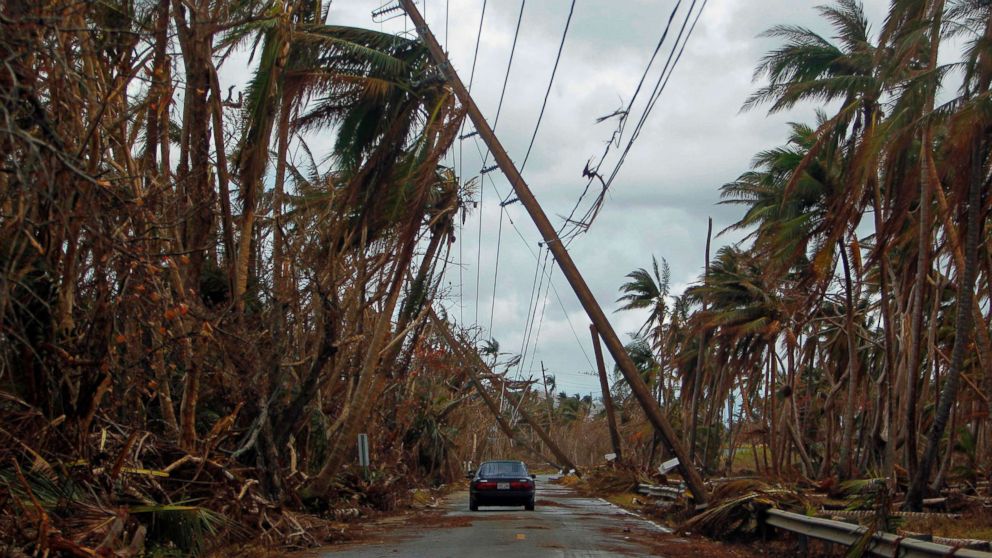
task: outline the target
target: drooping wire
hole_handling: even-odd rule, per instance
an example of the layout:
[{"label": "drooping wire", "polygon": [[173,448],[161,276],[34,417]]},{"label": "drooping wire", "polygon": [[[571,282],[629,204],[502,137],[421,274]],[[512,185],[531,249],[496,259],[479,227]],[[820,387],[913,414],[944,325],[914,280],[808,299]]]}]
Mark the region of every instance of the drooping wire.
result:
[{"label": "drooping wire", "polygon": [[491,334],[493,326],[496,296],[498,284],[498,277],[500,256],[502,229],[505,212],[505,207],[501,205],[500,210],[500,215],[497,238],[497,246],[495,258],[493,285],[493,294],[491,302],[490,318],[488,330]]},{"label": "drooping wire", "polygon": [[[494,133],[498,125],[507,87],[509,77],[519,36],[526,0],[521,0],[521,4],[515,29],[514,36],[502,86],[501,92],[495,117],[492,126],[492,130]],[[487,147],[487,151],[484,157],[482,166],[485,168],[489,156],[491,152]]]},{"label": "drooping wire", "polygon": [[[686,25],[697,2],[693,1],[683,22],[675,42],[675,46],[669,54],[668,58],[649,99],[648,103],[637,124],[620,158],[606,183],[608,189],[617,175],[633,145],[639,136],[644,125],[649,115],[667,84],[684,51],[686,45],[708,0],[704,0],[683,41],[681,40],[686,29]],[[679,52],[675,55],[676,46]],[[677,46],[681,42],[681,47]]]},{"label": "drooping wire", "polygon": [[473,82],[474,84],[474,78],[482,31],[486,12],[487,0],[483,0],[483,2],[479,24],[477,33],[477,37],[475,45],[468,89],[469,93],[471,93]]},{"label": "drooping wire", "polygon": [[701,15],[708,1],[703,0],[686,34],[686,28],[691,17],[698,0],[693,0],[683,20],[678,34],[661,72],[643,111],[622,153],[610,174],[609,178],[604,181],[603,188],[596,200],[587,211],[580,221],[587,227],[597,215],[602,206],[607,191],[619,173],[634,143],[638,138],[647,119],[667,85],[679,61]]},{"label": "drooping wire", "polygon": [[[547,276],[548,257],[550,256],[550,249],[545,254],[543,259],[539,259],[534,273],[540,273],[540,278],[536,286],[536,291],[531,293],[531,301],[528,305],[528,314],[525,323],[525,327],[521,350],[521,360],[517,372],[518,376],[522,374],[530,344],[530,340],[534,329],[534,324],[536,319],[537,309],[541,301],[541,294],[545,284],[544,281]],[[539,252],[544,247],[542,243]]]},{"label": "drooping wire", "polygon": [[[549,289],[545,289],[545,293],[543,298],[543,302],[541,308],[541,312],[536,333],[534,337],[533,348],[531,352],[531,360],[528,369],[528,374],[532,371],[535,358],[538,351],[538,343],[541,331],[543,327],[543,323],[547,305],[548,293]],[[548,285],[550,286],[552,281],[554,270],[553,266],[548,274]]]},{"label": "drooping wire", "polygon": [[543,100],[540,112],[536,123],[527,149],[526,154],[520,167],[520,172],[522,173],[527,163],[542,121],[559,64],[574,11],[576,0],[572,0],[569,12],[559,46],[551,75]]},{"label": "drooping wire", "polygon": [[[662,34],[639,82],[633,97],[624,110],[617,111],[620,121],[597,164],[591,171],[587,168],[585,174],[589,179],[573,208],[559,230],[559,234],[568,242],[590,226],[605,198],[605,193],[610,183],[604,180],[599,171],[615,142],[618,147],[635,102],[639,95],[661,48],[666,40],[683,0],[678,0],[669,16]],[[639,120],[639,126],[635,126],[638,136],[642,126],[660,94],[658,83],[664,84],[674,70],[674,64],[670,64],[673,53],[679,48],[679,40],[685,30],[686,24],[691,17],[698,0],[693,0],[683,20],[679,35],[672,47],[666,64]],[[603,187],[592,206],[584,215],[582,219],[576,220],[575,215],[589,191],[592,184],[598,177]],[[618,172],[626,157],[622,157],[613,171]],[[693,29],[706,3],[705,0],[693,23]],[[681,46],[683,50],[688,40],[688,35]],[[629,152],[632,142],[628,141],[628,148],[624,151]],[[682,53],[679,49],[679,55],[676,59],[676,64]],[[611,177],[615,178],[615,172],[611,172]],[[566,227],[572,227],[566,232]]]},{"label": "drooping wire", "polygon": [[[538,283],[538,278],[541,271],[541,265],[542,261],[541,257],[544,247],[544,243],[539,243],[539,247],[537,261],[535,265],[535,270],[528,302],[527,315],[524,326],[524,334],[521,339],[521,345],[519,353],[521,356],[521,361],[523,360],[525,352],[527,333],[532,316],[531,308],[534,303],[535,294]],[[543,274],[541,278],[543,282]]]},{"label": "drooping wire", "polygon": [[[481,179],[478,205],[479,209],[479,218],[477,242],[476,280],[475,297],[475,314],[474,323],[478,325],[479,301],[481,274],[481,247],[482,229],[484,205],[483,205],[485,186],[485,181]],[[483,0],[482,7],[473,57],[468,92],[471,93],[473,85],[483,26],[485,19],[487,0]],[[465,129],[463,123],[462,131]]]},{"label": "drooping wire", "polygon": [[[678,0],[673,7],[661,36],[656,45],[635,90],[633,95],[626,108],[618,112],[620,121],[609,142],[607,142],[596,166],[592,171],[596,173],[609,153],[614,143],[622,134],[627,117],[630,113],[646,80],[651,68],[667,37],[682,0]],[[568,216],[558,232],[561,237],[565,226],[573,222],[573,218],[595,179],[595,176],[590,176],[583,190]]]},{"label": "drooping wire", "polygon": [[[550,288],[573,334],[586,361],[592,366],[590,357],[586,351],[585,346],[579,337],[557,289],[552,282]],[[519,228],[508,212],[507,219],[517,236],[534,259],[538,262],[540,261],[540,254],[535,254],[529,242],[519,229]],[[494,181],[492,185],[497,196],[501,199],[505,199]],[[482,155],[482,151],[477,137],[474,138],[477,151]],[[546,271],[547,265],[544,266],[545,272],[540,273],[542,277],[548,277],[549,275]],[[545,258],[549,257],[549,253],[545,253]]]}]

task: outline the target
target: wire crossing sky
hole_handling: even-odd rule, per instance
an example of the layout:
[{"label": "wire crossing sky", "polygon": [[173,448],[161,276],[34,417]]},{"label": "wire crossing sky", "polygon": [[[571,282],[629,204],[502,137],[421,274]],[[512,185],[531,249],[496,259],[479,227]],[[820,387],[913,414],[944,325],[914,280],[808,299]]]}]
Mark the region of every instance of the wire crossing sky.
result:
[{"label": "wire crossing sky", "polygon": [[[788,121],[813,122],[813,106],[769,117],[762,111],[739,112],[745,98],[762,84],[751,81],[759,59],[776,44],[757,35],[778,23],[800,24],[830,35],[810,3],[787,0],[680,0],[627,2],[527,0],[521,15],[521,1],[425,0],[419,2],[435,35],[445,44],[454,67],[471,87],[473,96],[491,124],[499,111],[498,135],[554,223],[568,234],[587,218],[604,184],[582,173],[602,166],[602,179],[610,185],[594,223],[584,235],[569,234],[569,251],[620,334],[636,331],[646,316],[638,312],[612,312],[626,273],[650,266],[652,255],[670,262],[673,294],[679,293],[702,272],[707,217],[713,217],[715,232],[738,220],[738,208],[719,205],[719,187],[746,171],[755,152],[783,143]],[[587,317],[544,249],[539,235],[518,202],[500,206],[513,191],[499,171],[478,176],[488,151],[476,136],[456,142],[451,160],[463,182],[475,180],[477,208],[471,204],[452,253],[456,261],[444,281],[448,298],[441,302],[462,325],[482,324],[481,338],[495,338],[504,352],[524,356],[512,373],[539,378],[542,361],[563,391],[599,394],[591,363]],[[414,35],[403,16],[377,24],[369,14],[383,4],[380,0],[350,0],[333,4],[328,22]],[[221,69],[225,84],[244,83],[247,65],[233,59]],[[886,2],[869,0],[864,5],[870,21],[883,21]],[[713,251],[742,237],[737,232],[715,237]],[[614,137],[620,112],[627,114],[622,136]],[[317,152],[326,153],[332,142],[310,141]],[[667,27],[668,33],[652,64],[648,64]],[[514,58],[507,80],[507,68],[511,50]],[[587,185],[590,193],[576,206]]]}]

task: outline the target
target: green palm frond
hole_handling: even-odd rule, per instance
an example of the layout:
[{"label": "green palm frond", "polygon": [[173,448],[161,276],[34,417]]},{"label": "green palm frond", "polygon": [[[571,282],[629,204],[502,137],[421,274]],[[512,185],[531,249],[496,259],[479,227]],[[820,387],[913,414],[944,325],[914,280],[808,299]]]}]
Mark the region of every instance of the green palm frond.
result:
[{"label": "green palm frond", "polygon": [[192,555],[201,555],[222,531],[232,532],[236,535],[245,530],[230,518],[209,509],[184,503],[156,504],[133,506],[129,508],[130,512],[139,516],[141,520],[149,525],[149,537],[154,540],[172,541],[176,546]]}]

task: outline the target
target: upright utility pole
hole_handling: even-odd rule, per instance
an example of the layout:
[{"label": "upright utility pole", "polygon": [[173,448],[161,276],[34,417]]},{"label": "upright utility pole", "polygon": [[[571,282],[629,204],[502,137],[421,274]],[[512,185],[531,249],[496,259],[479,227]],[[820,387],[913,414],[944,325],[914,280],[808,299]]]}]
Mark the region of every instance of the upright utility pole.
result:
[{"label": "upright utility pole", "polygon": [[706,504],[707,496],[702,479],[694,467],[690,457],[646,385],[640,377],[634,364],[592,293],[568,253],[547,216],[473,100],[417,8],[413,0],[399,0],[431,54],[435,63],[467,111],[476,129],[493,154],[494,158],[514,189],[516,195],[530,215],[548,247],[579,300],[598,331],[652,425],[658,431],[669,450],[678,458],[680,471],[698,504]]},{"label": "upright utility pole", "polygon": [[[705,329],[701,329],[699,335],[696,368],[694,374],[689,425],[690,447],[689,452],[694,458],[696,454],[696,441],[698,425],[698,408],[700,397],[701,381],[705,364],[706,342],[707,333]],[[709,275],[711,238],[712,234],[712,219],[711,216],[708,220],[708,229],[705,250],[704,285]],[[707,309],[707,299],[704,293],[702,297],[702,310],[704,314]]]},{"label": "upright utility pole", "polygon": [[602,397],[607,416],[611,440],[617,463],[623,462],[622,454],[621,441],[617,425],[613,403],[609,387],[601,346],[599,334],[594,324],[590,324],[590,329],[598,372],[602,393]]}]

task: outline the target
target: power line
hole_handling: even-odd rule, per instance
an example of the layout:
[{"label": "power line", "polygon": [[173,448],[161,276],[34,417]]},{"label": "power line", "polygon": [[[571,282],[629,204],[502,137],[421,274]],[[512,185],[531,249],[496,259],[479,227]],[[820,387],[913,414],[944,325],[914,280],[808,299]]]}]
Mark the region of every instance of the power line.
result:
[{"label": "power line", "polygon": [[[475,303],[475,316],[474,323],[478,326],[479,294],[479,289],[481,277],[481,247],[482,227],[484,206],[483,204],[485,184],[484,180],[480,180],[479,203],[479,219],[477,245],[477,249]],[[487,0],[483,0],[483,2],[474,50],[468,90],[470,93],[474,82],[474,78],[481,39],[487,4]],[[464,131],[464,122],[462,128]]]},{"label": "power line", "polygon": [[635,89],[634,93],[626,108],[618,112],[620,119],[618,126],[604,148],[603,154],[599,157],[599,161],[593,170],[582,192],[559,231],[560,237],[563,233],[564,229],[572,220],[595,179],[599,169],[605,160],[614,142],[622,135],[627,117],[632,109],[654,62],[667,37],[676,14],[683,0],[678,0],[671,11],[662,34]]},{"label": "power line", "polygon": [[[530,156],[546,107],[556,74],[572,17],[574,13],[575,0],[571,4],[570,9],[560,43],[553,68],[538,117],[521,168],[522,173]],[[528,315],[525,325],[525,332],[521,354],[521,362],[518,368],[518,376],[522,373],[528,350],[530,336],[532,332],[541,290],[547,265],[549,251],[542,262],[540,258],[535,269],[535,277],[539,269],[541,273],[541,283],[537,284],[538,298],[534,298],[534,285],[532,284],[531,298],[533,303],[533,310],[530,301],[528,304]],[[533,355],[530,366],[533,367]],[[544,303],[546,308],[546,294]],[[543,321],[543,307],[542,309],[542,323]],[[536,339],[534,352],[536,353]]]},{"label": "power line", "polygon": [[[497,128],[504,100],[510,73],[519,36],[526,0],[521,0],[521,3],[510,53],[505,73],[501,92],[495,117],[493,122],[492,129],[494,133]],[[483,160],[483,167],[485,167],[490,153],[487,146],[487,152]]]},{"label": "power line", "polygon": [[475,46],[472,65],[470,75],[470,79],[468,89],[470,93],[474,82],[474,78],[481,37],[487,4],[487,0],[483,0],[483,2]]},{"label": "power line", "polygon": [[[557,289],[552,283],[550,287],[553,293],[574,336],[579,345],[580,350],[588,363],[592,366],[592,362],[583,344],[578,335]],[[535,260],[539,260],[539,255],[534,253],[530,245],[530,242],[526,239],[513,220],[511,216],[507,212],[507,218],[511,225],[514,231]],[[491,182],[493,188],[500,199],[505,199],[497,187],[495,182]],[[474,138],[477,150],[481,157],[482,151],[478,144],[478,138]],[[542,273],[542,276],[547,275]]]},{"label": "power line", "polygon": [[520,168],[521,175],[525,168],[535,141],[545,110],[560,61],[563,49],[574,11],[576,0],[572,0],[569,12],[557,53],[549,82],[544,97],[539,115],[524,158]]},{"label": "power line", "polygon": [[[605,194],[618,174],[626,159],[634,143],[638,138],[647,119],[667,85],[670,78],[683,53],[690,37],[708,0],[704,0],[686,34],[686,28],[698,0],[693,0],[682,22],[681,27],[651,94],[633,131],[624,150],[607,180],[603,182],[603,189],[579,222],[583,224],[584,229],[588,227],[598,214],[605,199]],[[684,34],[685,39],[681,40]]]},{"label": "power line", "polygon": [[[530,318],[530,327],[524,338],[524,349],[521,355],[520,366],[517,370],[518,375],[523,374],[524,369],[527,359],[527,353],[531,352],[531,368],[533,368],[534,362],[534,354],[537,353],[537,342],[541,335],[541,328],[544,324],[544,312],[548,306],[548,289],[551,285],[551,278],[555,271],[553,267],[547,275],[548,279],[548,283],[544,288],[544,294],[542,297],[541,292],[545,271],[548,265],[548,255],[552,252],[549,249],[544,255],[544,262],[542,263],[541,282],[537,286],[537,297],[534,301],[534,307],[533,314]],[[538,322],[537,330],[537,336],[534,338],[533,351],[529,350],[531,337],[534,333],[534,322]],[[541,308],[541,318],[539,322],[537,319],[537,309],[539,304]]]},{"label": "power line", "polygon": [[[646,107],[633,131],[626,147],[606,184],[607,188],[611,185],[624,162],[633,144],[639,136],[645,122],[667,84],[684,51],[686,45],[708,0],[704,0],[680,47],[678,46],[697,1],[693,0],[685,19],[684,19],[672,50],[660,75]],[[679,48],[678,53],[672,61],[676,46]]]},{"label": "power line", "polygon": [[[590,172],[588,165],[584,173],[589,179],[579,198],[559,232],[564,236],[573,237],[587,229],[596,216],[604,201],[606,192],[622,166],[634,142],[639,135],[643,125],[668,81],[707,2],[705,0],[696,14],[691,27],[680,47],[679,42],[685,32],[686,26],[698,1],[693,0],[682,22],[678,37],[676,38],[657,82],[648,100],[625,150],[614,167],[609,180],[603,180],[599,171],[614,142],[618,146],[635,102],[644,84],[658,53],[666,40],[682,2],[678,0],[670,14],[661,37],[638,84],[633,97],[625,110],[617,112],[621,119],[617,129],[607,144],[599,161]],[[598,177],[603,188],[592,205],[578,221],[573,218],[588,192],[591,185]],[[569,224],[572,228],[566,233],[561,233]],[[679,53],[672,62],[676,49]]]},{"label": "power line", "polygon": [[495,259],[493,283],[493,293],[491,302],[491,306],[489,326],[488,330],[491,334],[493,325],[495,306],[496,296],[498,285],[498,276],[500,255],[502,228],[505,212],[505,208],[501,204],[497,240],[497,246]]},{"label": "power line", "polygon": [[[531,299],[533,307],[529,301],[525,323],[524,334],[522,341],[521,356],[521,360],[518,370],[518,376],[522,373],[529,347],[537,312],[538,306],[541,300],[541,293],[544,287],[544,282],[550,250],[544,253],[544,258],[538,260],[535,271],[536,274],[540,270],[540,279],[536,287],[536,295],[532,290]],[[539,244],[539,255],[544,245]]]}]

